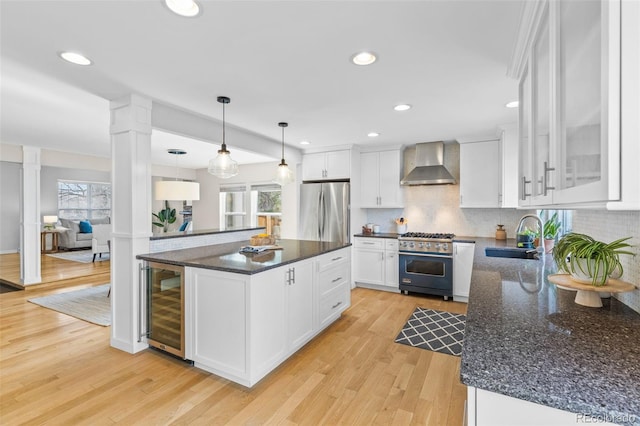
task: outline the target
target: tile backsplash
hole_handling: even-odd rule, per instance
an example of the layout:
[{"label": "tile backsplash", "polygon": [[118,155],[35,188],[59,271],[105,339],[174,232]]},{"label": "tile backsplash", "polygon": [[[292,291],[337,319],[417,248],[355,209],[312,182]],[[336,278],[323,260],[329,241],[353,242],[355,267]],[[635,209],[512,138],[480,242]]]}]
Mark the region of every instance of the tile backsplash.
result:
[{"label": "tile backsplash", "polygon": [[[573,216],[573,231],[590,235],[597,240],[608,243],[623,237],[632,237],[629,243],[636,246],[629,250],[636,253],[636,257],[626,256],[620,257],[624,271],[623,280],[640,286],[640,211],[610,211],[588,210],[576,210]],[[631,308],[640,313],[640,288],[635,291],[617,294],[616,297]]]}]

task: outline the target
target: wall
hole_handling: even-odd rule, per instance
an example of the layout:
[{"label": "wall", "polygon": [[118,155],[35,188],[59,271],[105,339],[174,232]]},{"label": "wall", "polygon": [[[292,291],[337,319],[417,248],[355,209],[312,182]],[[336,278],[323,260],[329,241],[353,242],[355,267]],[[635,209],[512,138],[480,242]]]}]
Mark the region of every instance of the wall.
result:
[{"label": "wall", "polygon": [[7,253],[14,253],[18,251],[20,244],[20,195],[21,163],[2,161],[0,164],[0,191],[1,195],[0,206],[0,216],[2,219],[0,222],[0,254]]},{"label": "wall", "polygon": [[[515,230],[521,217],[525,214],[533,212],[528,210],[506,209],[461,209],[459,205],[460,187],[456,185],[431,185],[402,187],[405,209],[367,209],[367,222],[381,225],[381,232],[396,232],[394,218],[403,217],[408,221],[408,230],[416,232],[440,232],[453,233],[460,236],[494,237],[497,224],[503,224],[509,238],[515,238]],[[444,164],[458,182],[460,177],[459,164],[460,153],[458,142],[445,143],[444,158]],[[415,157],[415,147],[407,147],[404,153],[404,175],[414,167],[411,159]]]},{"label": "wall", "polygon": [[[640,286],[640,211],[609,211],[587,210],[576,210],[573,216],[573,231],[590,235],[597,240],[608,243],[623,237],[632,237],[629,243],[636,246],[629,250],[636,253],[636,257],[628,256],[621,256],[621,261],[624,271],[623,280]],[[620,293],[616,297],[636,311],[640,313],[640,288],[632,292]]]},{"label": "wall", "polygon": [[[219,229],[219,189],[221,184],[253,184],[270,183],[275,176],[277,162],[264,163],[240,165],[238,175],[228,179],[220,179],[208,173],[206,169],[197,170],[197,180],[200,184],[201,200],[193,202],[193,229]],[[282,187],[282,221],[281,234],[282,238],[296,238],[298,209],[297,205],[299,181],[297,179],[300,173],[296,173],[296,182]],[[296,165],[289,164],[292,170],[296,170]]]}]

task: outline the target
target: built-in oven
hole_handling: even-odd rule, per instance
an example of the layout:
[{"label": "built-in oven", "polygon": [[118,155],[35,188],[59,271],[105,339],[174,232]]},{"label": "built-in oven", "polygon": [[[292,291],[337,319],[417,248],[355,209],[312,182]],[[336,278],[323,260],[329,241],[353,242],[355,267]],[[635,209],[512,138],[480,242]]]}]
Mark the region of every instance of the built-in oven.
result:
[{"label": "built-in oven", "polygon": [[453,271],[452,234],[405,234],[399,238],[399,289],[406,294],[410,292],[442,296],[446,300],[453,295]]}]

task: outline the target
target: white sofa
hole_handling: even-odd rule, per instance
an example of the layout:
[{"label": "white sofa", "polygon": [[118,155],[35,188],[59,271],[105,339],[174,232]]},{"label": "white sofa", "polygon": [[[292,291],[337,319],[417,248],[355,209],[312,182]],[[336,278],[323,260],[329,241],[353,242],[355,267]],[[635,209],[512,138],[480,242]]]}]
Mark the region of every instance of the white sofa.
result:
[{"label": "white sofa", "polygon": [[[58,246],[63,249],[91,248],[92,246],[93,233],[81,233],[79,225],[80,220],[70,219],[65,219],[61,218],[60,221],[62,227],[67,228],[67,231],[59,233],[59,242]],[[110,218],[101,218],[97,219],[87,219],[92,225],[105,224],[110,224]]]}]

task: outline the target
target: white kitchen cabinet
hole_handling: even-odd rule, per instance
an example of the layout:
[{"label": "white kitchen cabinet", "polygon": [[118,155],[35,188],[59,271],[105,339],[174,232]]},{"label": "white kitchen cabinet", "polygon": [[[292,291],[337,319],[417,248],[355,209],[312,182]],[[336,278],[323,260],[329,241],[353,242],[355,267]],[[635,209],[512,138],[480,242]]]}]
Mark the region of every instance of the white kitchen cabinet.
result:
[{"label": "white kitchen cabinet", "polygon": [[453,242],[453,297],[454,301],[468,302],[468,300],[475,248],[475,244],[473,243]]},{"label": "white kitchen cabinet", "polygon": [[501,208],[518,208],[518,160],[519,150],[518,131],[518,127],[516,123],[512,124],[499,126],[500,146],[501,153],[500,157],[502,161],[501,186]]},{"label": "white kitchen cabinet", "polygon": [[500,140],[460,141],[460,208],[492,208],[501,207],[502,198],[501,157]]},{"label": "white kitchen cabinet", "polygon": [[351,155],[350,150],[338,150],[325,152],[306,154],[303,156],[302,171],[304,181],[334,180],[350,178],[350,167]]},{"label": "white kitchen cabinet", "polygon": [[354,280],[357,285],[367,287],[384,290],[399,292],[398,279],[398,241],[393,239],[370,237],[356,237],[354,244]]},{"label": "white kitchen cabinet", "polygon": [[185,338],[186,358],[192,360],[197,367],[246,386],[252,386],[339,317],[350,305],[350,246],[315,257],[250,275],[199,268],[185,267]]},{"label": "white kitchen cabinet", "polygon": [[402,191],[399,183],[401,178],[401,154],[400,150],[390,150],[378,152],[362,152],[360,155],[361,184],[360,199],[362,208],[403,208]]},{"label": "white kitchen cabinet", "polygon": [[581,419],[586,423],[595,422],[609,426],[614,425],[601,419],[597,416],[590,416],[585,414],[575,413],[515,398],[473,387],[467,386],[467,426],[510,426],[516,424],[523,426],[556,425],[572,425],[579,423]]},{"label": "white kitchen cabinet", "polygon": [[640,132],[636,120],[640,113],[640,86],[638,82],[640,49],[637,23],[640,5],[636,2],[622,2],[618,0],[586,1],[533,2],[525,7],[522,24],[528,22],[534,25],[522,25],[517,44],[520,48],[515,52],[511,75],[520,79],[520,148],[519,205],[523,207],[603,207],[611,209],[640,209],[640,175],[636,161],[640,153],[637,142]]}]

